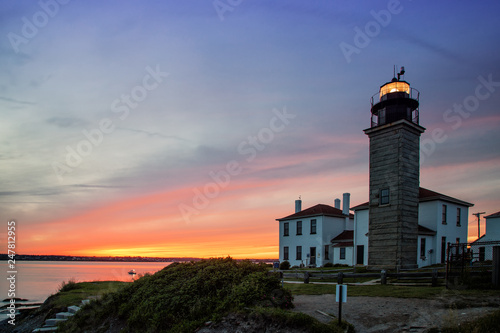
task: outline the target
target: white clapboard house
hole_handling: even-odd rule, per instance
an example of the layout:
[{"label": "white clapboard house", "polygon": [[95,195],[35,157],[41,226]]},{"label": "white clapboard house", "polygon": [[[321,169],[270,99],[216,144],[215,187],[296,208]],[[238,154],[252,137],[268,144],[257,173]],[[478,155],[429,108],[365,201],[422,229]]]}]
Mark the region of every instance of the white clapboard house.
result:
[{"label": "white clapboard house", "polygon": [[[354,265],[367,265],[369,255],[368,251],[369,231],[368,215],[369,207],[368,202],[350,208],[355,214],[349,213],[349,208],[340,209],[340,202],[338,198],[334,207],[324,204],[320,204],[301,210],[301,200],[296,200],[296,213],[276,220],[279,222],[279,261],[289,261],[292,266],[322,266],[326,263]],[[467,242],[469,208],[473,204],[420,187],[419,196],[418,238],[417,261],[419,267],[446,262],[446,243],[451,242]],[[487,229],[496,240],[500,239],[500,212],[487,217]],[[348,205],[350,196],[347,192],[344,196],[344,203]]]},{"label": "white clapboard house", "polygon": [[[354,224],[354,215],[349,212],[349,195],[344,193],[344,206],[342,210],[340,207],[340,200],[336,198],[334,207],[324,204],[318,204],[303,210],[301,208],[302,200],[296,200],[295,205],[295,213],[285,217],[277,219],[279,222],[279,255],[280,261],[289,261],[292,266],[322,266],[327,263],[333,263],[336,253],[332,242],[332,238],[347,230],[352,232]],[[342,260],[346,262],[351,261],[352,253],[343,252]]]}]

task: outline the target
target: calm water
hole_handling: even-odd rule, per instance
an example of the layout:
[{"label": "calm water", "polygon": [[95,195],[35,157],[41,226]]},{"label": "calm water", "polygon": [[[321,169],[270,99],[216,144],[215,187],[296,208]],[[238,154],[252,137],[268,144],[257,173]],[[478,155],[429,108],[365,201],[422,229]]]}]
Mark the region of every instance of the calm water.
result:
[{"label": "calm water", "polygon": [[[153,273],[161,269],[170,264],[169,262],[79,262],[57,261],[17,261],[16,290],[16,297],[28,299],[31,302],[42,302],[49,296],[57,292],[62,282],[72,279],[78,282],[89,281],[132,281],[135,277],[127,273],[134,268],[138,275],[146,273]],[[8,297],[8,281],[6,280],[8,268],[6,261],[0,266],[4,277],[0,281],[0,301]],[[7,304],[2,302],[0,305]]]}]

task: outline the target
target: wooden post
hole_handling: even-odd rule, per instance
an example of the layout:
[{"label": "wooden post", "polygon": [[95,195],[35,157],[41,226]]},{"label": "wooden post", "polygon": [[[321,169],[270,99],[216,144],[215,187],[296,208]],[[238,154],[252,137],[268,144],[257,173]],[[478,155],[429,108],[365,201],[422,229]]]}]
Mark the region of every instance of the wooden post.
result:
[{"label": "wooden post", "polygon": [[386,285],[387,283],[387,274],[386,270],[382,270],[381,273],[381,283],[382,285]]},{"label": "wooden post", "polygon": [[309,283],[310,275],[308,271],[307,270],[304,274],[304,283],[307,284]]},{"label": "wooden post", "polygon": [[341,285],[342,283],[343,285],[343,272],[339,272],[337,278],[337,284]]},{"label": "wooden post", "polygon": [[437,269],[433,269],[432,274],[432,287],[436,287],[438,284],[438,271]]},{"label": "wooden post", "polygon": [[445,279],[446,289],[449,289],[450,287],[448,282],[449,278],[449,275],[451,267],[449,257],[450,256],[449,251],[449,244],[448,242],[448,246],[446,250],[446,254],[445,269]]},{"label": "wooden post", "polygon": [[497,288],[500,287],[500,246],[493,246],[492,249],[492,263],[493,267],[492,274],[492,282],[493,286]]}]

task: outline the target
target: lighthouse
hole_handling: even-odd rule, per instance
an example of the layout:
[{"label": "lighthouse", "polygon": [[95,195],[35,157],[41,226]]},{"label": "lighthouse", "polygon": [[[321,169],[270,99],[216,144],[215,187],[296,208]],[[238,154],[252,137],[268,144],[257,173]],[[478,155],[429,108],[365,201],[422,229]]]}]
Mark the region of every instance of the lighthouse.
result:
[{"label": "lighthouse", "polygon": [[419,124],[419,92],[402,79],[405,73],[404,66],[400,72],[389,82],[382,85],[379,90],[371,99],[371,126],[363,131],[369,138],[369,200],[368,267],[375,269],[417,268],[419,183],[420,136],[426,129]]}]

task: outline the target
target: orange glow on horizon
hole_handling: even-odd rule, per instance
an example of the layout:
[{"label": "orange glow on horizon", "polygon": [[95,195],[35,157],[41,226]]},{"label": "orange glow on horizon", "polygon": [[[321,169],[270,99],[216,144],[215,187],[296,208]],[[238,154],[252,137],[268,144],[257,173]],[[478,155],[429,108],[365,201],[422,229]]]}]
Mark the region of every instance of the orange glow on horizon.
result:
[{"label": "orange glow on horizon", "polygon": [[[291,195],[299,186],[304,199],[304,209],[319,202],[333,204],[334,197],[340,196],[350,187],[363,183],[366,176],[364,172],[334,177],[315,174],[294,178],[293,186],[286,179],[272,178],[256,181],[236,178],[214,198],[210,202],[208,206],[192,216],[189,222],[184,219],[179,208],[179,203],[192,204],[194,188],[202,189],[205,184],[190,184],[172,191],[156,193],[104,203],[83,213],[41,224],[34,224],[25,230],[19,248],[22,253],[44,255],[104,256],[185,257],[205,258],[230,256],[236,259],[277,259],[279,242],[277,218],[293,214],[295,195]],[[336,184],[337,189],[322,189],[325,182]],[[296,162],[287,160],[278,163],[282,168]],[[255,169],[261,168],[261,164],[254,164]]]},{"label": "orange glow on horizon", "polygon": [[77,254],[73,253],[67,255],[95,256],[100,257],[124,257],[128,256],[133,257],[156,257],[169,258],[173,257],[178,258],[204,258],[225,257],[229,256],[236,259],[271,259],[278,258],[277,246],[270,247],[266,253],[265,248],[260,249],[256,253],[253,248],[243,247],[234,247],[234,251],[229,249],[229,253],[225,253],[220,250],[220,248],[206,249],[201,253],[199,248],[186,247],[185,245],[180,244],[174,247],[165,248],[159,247],[126,248],[100,249],[85,251]]},{"label": "orange glow on horizon", "polygon": [[[278,244],[276,214],[276,208],[268,207],[252,209],[245,206],[258,206],[258,203],[248,205],[239,193],[239,187],[253,188],[257,191],[266,184],[253,183],[234,186],[234,190],[223,194],[208,207],[190,221],[184,221],[176,205],[161,207],[158,203],[169,202],[183,194],[189,198],[191,194],[187,191],[179,191],[175,193],[159,193],[135,199],[112,203],[89,211],[84,214],[58,220],[43,225],[34,225],[24,232],[23,242],[18,245],[23,253],[43,255],[109,256],[176,257],[188,257],[203,258],[231,256],[236,259],[250,258],[255,259],[270,259],[278,257]],[[233,209],[234,202],[238,202],[239,209]]]}]

